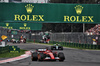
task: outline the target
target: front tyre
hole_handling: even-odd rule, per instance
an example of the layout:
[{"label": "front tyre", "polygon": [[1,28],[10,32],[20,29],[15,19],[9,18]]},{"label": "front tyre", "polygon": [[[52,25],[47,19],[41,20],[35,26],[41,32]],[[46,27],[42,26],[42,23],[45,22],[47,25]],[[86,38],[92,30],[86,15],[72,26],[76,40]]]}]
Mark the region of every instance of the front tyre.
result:
[{"label": "front tyre", "polygon": [[61,62],[65,60],[65,57],[63,53],[61,52],[59,52],[58,57],[61,59],[58,61],[62,61]]},{"label": "front tyre", "polygon": [[53,46],[51,46],[51,50],[53,50]]},{"label": "front tyre", "polygon": [[63,50],[63,47],[61,47],[61,50]]},{"label": "front tyre", "polygon": [[38,55],[38,59],[39,61],[43,61],[45,59],[45,55],[43,53],[39,53]]},{"label": "front tyre", "polygon": [[31,58],[32,61],[37,61],[38,59],[37,54],[38,56],[37,52],[33,52],[35,53],[32,53]]}]

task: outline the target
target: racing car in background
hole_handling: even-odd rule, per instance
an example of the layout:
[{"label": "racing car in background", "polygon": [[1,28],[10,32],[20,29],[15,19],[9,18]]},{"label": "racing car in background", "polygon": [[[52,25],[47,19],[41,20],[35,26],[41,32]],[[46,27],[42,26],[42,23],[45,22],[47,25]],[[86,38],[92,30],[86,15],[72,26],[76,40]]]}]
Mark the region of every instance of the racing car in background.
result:
[{"label": "racing car in background", "polygon": [[11,42],[14,43],[19,43],[21,42],[15,39],[11,39]]},{"label": "racing car in background", "polygon": [[54,60],[57,61],[55,60],[64,61],[65,59],[65,57],[63,53],[62,52],[56,53],[58,52],[52,52],[52,50],[44,49],[37,49],[35,52],[31,51],[31,60],[33,61],[37,61],[38,60],[39,61],[50,60]]},{"label": "racing car in background", "polygon": [[26,43],[26,39],[16,40],[17,39],[12,39],[11,42],[14,43]]},{"label": "racing car in background", "polygon": [[14,43],[20,43],[20,41],[16,40],[14,41],[12,42]]},{"label": "racing car in background", "polygon": [[51,46],[51,50],[63,50],[63,46],[62,46],[59,44],[53,44],[55,45]]},{"label": "racing car in background", "polygon": [[20,43],[26,43],[26,39],[22,39],[21,38]]}]

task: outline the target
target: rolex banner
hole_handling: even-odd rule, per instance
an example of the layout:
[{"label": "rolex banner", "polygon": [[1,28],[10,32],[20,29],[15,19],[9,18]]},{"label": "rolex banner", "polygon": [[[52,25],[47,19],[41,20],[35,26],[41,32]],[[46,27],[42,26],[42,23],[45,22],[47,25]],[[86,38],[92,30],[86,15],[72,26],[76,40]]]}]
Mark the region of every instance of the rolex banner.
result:
[{"label": "rolex banner", "polygon": [[2,28],[14,29],[27,30],[41,30],[42,28],[42,23],[0,23],[0,26],[4,27]]},{"label": "rolex banner", "polygon": [[50,4],[40,3],[41,4],[37,3],[0,3],[0,22],[9,22],[7,23],[12,22],[28,22],[43,23],[100,23],[100,4],[56,4],[48,3]]}]

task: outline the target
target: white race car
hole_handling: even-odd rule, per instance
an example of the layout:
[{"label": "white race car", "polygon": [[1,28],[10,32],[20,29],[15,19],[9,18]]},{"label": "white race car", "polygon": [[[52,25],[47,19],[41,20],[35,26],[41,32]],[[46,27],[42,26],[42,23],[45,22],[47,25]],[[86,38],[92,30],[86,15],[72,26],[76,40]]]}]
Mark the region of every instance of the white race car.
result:
[{"label": "white race car", "polygon": [[62,46],[59,44],[53,44],[55,45],[51,46],[51,50],[63,50],[63,46]]}]

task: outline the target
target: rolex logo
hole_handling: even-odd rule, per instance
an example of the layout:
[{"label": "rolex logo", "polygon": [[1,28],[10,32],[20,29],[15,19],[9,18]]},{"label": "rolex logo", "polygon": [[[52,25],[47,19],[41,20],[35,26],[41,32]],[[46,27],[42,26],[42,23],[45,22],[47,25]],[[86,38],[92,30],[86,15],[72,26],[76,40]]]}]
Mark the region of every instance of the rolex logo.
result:
[{"label": "rolex logo", "polygon": [[9,23],[6,23],[6,26],[9,26]]},{"label": "rolex logo", "polygon": [[25,7],[28,14],[32,13],[33,8],[35,7],[31,5],[33,4],[27,4]]},{"label": "rolex logo", "polygon": [[26,25],[28,24],[24,23],[24,27],[28,26]]},{"label": "rolex logo", "polygon": [[83,7],[79,5],[78,4],[75,8],[77,14],[80,15],[82,13]]}]

